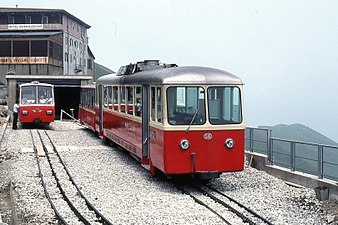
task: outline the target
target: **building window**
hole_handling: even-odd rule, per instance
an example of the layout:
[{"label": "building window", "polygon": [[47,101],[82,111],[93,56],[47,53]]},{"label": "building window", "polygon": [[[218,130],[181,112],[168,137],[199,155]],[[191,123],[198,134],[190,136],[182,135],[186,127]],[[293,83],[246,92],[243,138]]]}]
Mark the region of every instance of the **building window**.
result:
[{"label": "building window", "polygon": [[70,63],[72,63],[72,58],[73,60],[72,55],[72,54],[70,54]]},{"label": "building window", "polygon": [[68,37],[65,37],[65,44],[68,45],[69,44],[69,40]]},{"label": "building window", "polygon": [[14,24],[15,22],[15,17],[13,16],[9,16],[8,19],[8,24]]},{"label": "building window", "polygon": [[27,24],[31,24],[31,16],[25,16],[25,23]]},{"label": "building window", "polygon": [[31,43],[31,56],[34,57],[44,57],[48,56],[47,52],[48,46],[48,41],[46,40],[32,40]]},{"label": "building window", "polygon": [[74,41],[74,45],[77,49],[78,45],[78,41]]},{"label": "building window", "polygon": [[68,53],[65,53],[65,60],[67,63],[69,59],[68,58]]},{"label": "building window", "polygon": [[70,38],[70,46],[73,46],[73,40],[74,39]]},{"label": "building window", "polygon": [[44,24],[48,24],[48,16],[43,16],[42,19],[42,23]]},{"label": "building window", "polygon": [[92,63],[93,63],[92,59],[88,59],[88,69],[93,69],[93,67]]}]

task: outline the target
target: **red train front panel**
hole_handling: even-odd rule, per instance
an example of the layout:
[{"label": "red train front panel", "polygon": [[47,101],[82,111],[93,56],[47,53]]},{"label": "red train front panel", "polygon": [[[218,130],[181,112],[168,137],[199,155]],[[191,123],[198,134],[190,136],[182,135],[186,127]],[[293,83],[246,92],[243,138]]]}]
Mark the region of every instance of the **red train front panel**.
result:
[{"label": "red train front panel", "polygon": [[[165,131],[165,132],[158,130],[155,138],[151,138],[151,158],[153,165],[162,171],[167,174],[180,174],[201,173],[216,172],[239,171],[244,169],[244,130],[213,130],[191,131]],[[182,140],[187,140],[191,143],[187,150],[182,150],[179,145]],[[233,144],[232,148],[227,148],[225,142],[231,140]]]},{"label": "red train front panel", "polygon": [[49,123],[54,121],[55,115],[55,110],[53,105],[20,105],[20,122],[23,123]]},{"label": "red train front panel", "polygon": [[[220,130],[182,131],[164,131],[160,128],[150,127],[150,158],[152,165],[167,174],[183,174],[216,172],[239,171],[244,169],[244,130]],[[142,131],[140,122],[104,111],[104,136],[112,140],[126,149],[141,159],[142,157]],[[189,140],[191,146],[186,150],[182,150],[179,145],[183,139]],[[229,139],[233,140],[233,148],[227,148],[225,142]]]}]

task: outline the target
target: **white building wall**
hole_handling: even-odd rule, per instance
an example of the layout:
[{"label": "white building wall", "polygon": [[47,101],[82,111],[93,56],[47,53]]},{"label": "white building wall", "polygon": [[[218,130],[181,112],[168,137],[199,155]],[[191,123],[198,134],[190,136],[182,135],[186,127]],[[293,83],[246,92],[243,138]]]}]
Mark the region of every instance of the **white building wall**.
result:
[{"label": "white building wall", "polygon": [[79,23],[64,16],[64,30],[63,37],[64,67],[64,74],[69,75],[87,75],[88,47],[87,49],[88,44],[87,31],[86,27],[80,25]]}]

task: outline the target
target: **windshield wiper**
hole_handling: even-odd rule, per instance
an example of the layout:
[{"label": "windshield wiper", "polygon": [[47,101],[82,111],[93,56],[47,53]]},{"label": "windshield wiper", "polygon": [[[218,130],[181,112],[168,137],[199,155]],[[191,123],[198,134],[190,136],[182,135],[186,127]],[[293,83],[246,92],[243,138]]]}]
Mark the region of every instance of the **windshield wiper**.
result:
[{"label": "windshield wiper", "polygon": [[188,133],[192,124],[194,120],[197,115],[198,111],[198,110],[197,108],[195,113],[196,114],[194,114],[192,119],[186,131]]}]

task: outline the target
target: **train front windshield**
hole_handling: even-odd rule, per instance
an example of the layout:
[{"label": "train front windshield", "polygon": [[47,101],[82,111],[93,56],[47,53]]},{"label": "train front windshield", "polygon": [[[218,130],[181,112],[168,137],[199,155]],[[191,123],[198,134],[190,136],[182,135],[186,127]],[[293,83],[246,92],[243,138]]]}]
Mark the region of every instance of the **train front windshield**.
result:
[{"label": "train front windshield", "polygon": [[197,87],[170,87],[167,89],[168,119],[168,123],[172,125],[203,125],[206,121],[206,113],[205,98],[207,98],[208,121],[213,125],[236,124],[240,124],[242,121],[242,109],[240,91],[239,87],[232,87],[222,86],[208,87],[207,91],[202,87]]},{"label": "train front windshield", "polygon": [[240,124],[242,121],[241,100],[240,95],[240,89],[237,87],[208,87],[208,106],[209,122],[214,125],[231,124]]},{"label": "train front windshield", "polygon": [[50,86],[23,86],[25,87],[21,87],[21,97],[20,95],[21,102],[20,100],[21,105],[41,104],[54,104],[53,95],[53,88]]},{"label": "train front windshield", "polygon": [[205,111],[205,91],[203,87],[170,87],[167,89],[168,109],[168,114],[169,124],[174,125],[185,125],[196,124],[200,125],[204,124],[206,120]]}]

